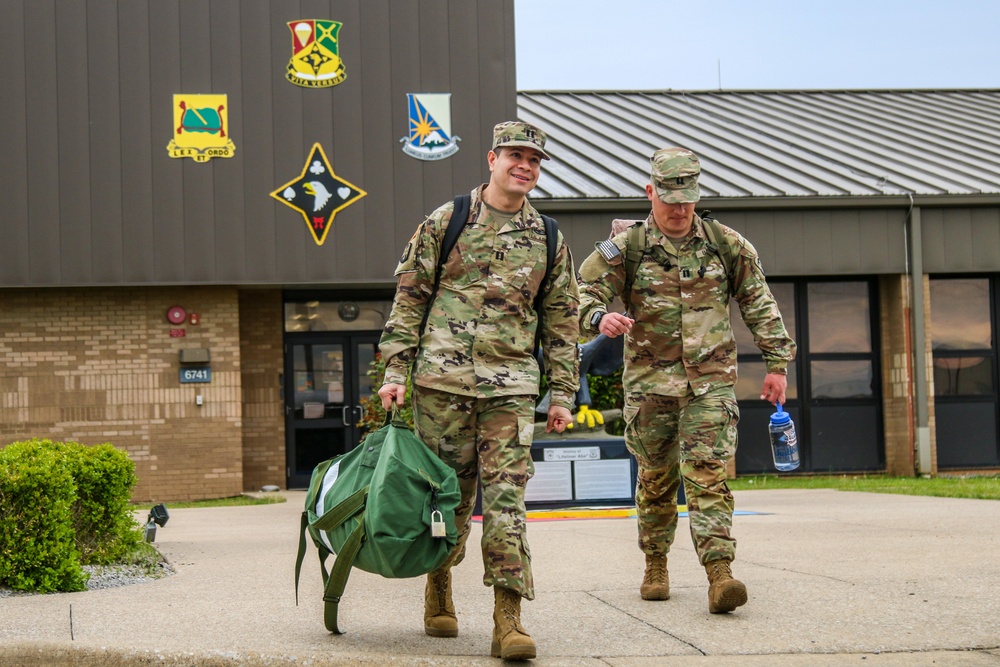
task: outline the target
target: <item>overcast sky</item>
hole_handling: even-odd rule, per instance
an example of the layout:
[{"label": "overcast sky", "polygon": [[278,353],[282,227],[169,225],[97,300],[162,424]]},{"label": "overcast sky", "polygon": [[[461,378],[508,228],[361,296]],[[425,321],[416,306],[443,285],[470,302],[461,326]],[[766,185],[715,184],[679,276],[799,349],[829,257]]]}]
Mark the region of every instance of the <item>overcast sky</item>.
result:
[{"label": "overcast sky", "polygon": [[1000,0],[687,0],[515,0],[518,90],[676,89],[681,90],[756,89],[962,88],[1000,88]]}]

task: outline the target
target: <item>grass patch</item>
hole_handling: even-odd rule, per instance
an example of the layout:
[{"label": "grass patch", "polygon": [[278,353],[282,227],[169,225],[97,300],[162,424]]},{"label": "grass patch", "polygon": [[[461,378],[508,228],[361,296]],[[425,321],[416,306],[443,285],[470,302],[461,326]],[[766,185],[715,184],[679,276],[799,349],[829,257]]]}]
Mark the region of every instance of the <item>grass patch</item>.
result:
[{"label": "grass patch", "polygon": [[774,475],[742,476],[727,482],[731,490],[776,489],[815,489],[819,488],[846,491],[977,499],[1000,500],[1000,476],[975,476],[926,478],[912,477],[895,477],[879,475],[778,476]]},{"label": "grass patch", "polygon": [[[276,504],[286,502],[286,498],[279,494],[269,493],[259,496],[254,496],[246,494],[224,498],[193,501],[171,502],[166,503],[168,511],[172,509],[189,508],[244,506]],[[132,506],[137,510],[150,509],[155,503],[137,503]]]}]

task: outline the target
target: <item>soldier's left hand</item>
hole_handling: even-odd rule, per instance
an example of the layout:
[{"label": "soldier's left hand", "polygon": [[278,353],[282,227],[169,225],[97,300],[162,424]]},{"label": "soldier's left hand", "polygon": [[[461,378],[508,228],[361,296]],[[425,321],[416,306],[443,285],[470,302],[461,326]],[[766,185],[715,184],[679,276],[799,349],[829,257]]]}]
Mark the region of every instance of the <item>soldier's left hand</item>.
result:
[{"label": "soldier's left hand", "polygon": [[554,430],[557,432],[562,433],[572,421],[572,416],[570,410],[562,406],[550,405],[548,412],[548,416],[546,428],[546,432],[550,432]]},{"label": "soldier's left hand", "polygon": [[768,401],[773,405],[779,403],[784,404],[786,399],[787,377],[785,374],[773,373],[767,373],[764,379],[762,392],[760,398]]}]

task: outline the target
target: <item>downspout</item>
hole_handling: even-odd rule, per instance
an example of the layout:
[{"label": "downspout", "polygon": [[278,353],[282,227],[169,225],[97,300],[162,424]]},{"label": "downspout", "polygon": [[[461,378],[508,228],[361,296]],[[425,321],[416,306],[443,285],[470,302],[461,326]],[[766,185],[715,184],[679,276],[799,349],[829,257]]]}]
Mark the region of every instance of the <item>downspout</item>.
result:
[{"label": "downspout", "polygon": [[924,307],[925,299],[921,219],[921,208],[913,205],[912,195],[910,195],[911,206],[907,216],[909,246],[908,252],[911,263],[911,288],[912,292],[911,331],[913,346],[915,403],[916,407],[916,440],[914,444],[916,456],[917,472],[922,475],[930,475],[932,471],[929,420],[929,403],[927,373],[926,337],[925,332],[926,315]]}]

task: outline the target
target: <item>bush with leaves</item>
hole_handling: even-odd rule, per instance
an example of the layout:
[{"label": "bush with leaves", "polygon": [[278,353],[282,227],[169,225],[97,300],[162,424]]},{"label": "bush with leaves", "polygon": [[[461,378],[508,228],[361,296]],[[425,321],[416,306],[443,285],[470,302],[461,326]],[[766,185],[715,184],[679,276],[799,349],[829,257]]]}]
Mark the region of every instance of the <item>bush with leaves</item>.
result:
[{"label": "bush with leaves", "polygon": [[[129,501],[136,480],[133,463],[125,453],[108,444],[89,447],[76,443],[36,439],[8,445],[0,453],[0,582],[16,589],[44,592],[82,590],[87,582],[80,565],[115,563],[135,550],[142,540],[141,528],[135,519]],[[16,549],[17,557],[8,557]]]},{"label": "bush with leaves", "polygon": [[[366,374],[372,381],[373,393],[360,399],[362,410],[362,416],[358,424],[360,428],[362,437],[381,428],[385,424],[386,412],[382,406],[381,399],[377,394],[378,389],[382,387],[385,371],[385,366],[380,352],[377,352]],[[412,382],[407,378],[404,404],[400,410],[400,414],[408,425],[413,429],[412,400]]]},{"label": "bush with leaves", "polygon": [[0,583],[16,590],[45,592],[85,590],[88,577],[81,568],[80,555],[74,541],[73,508],[77,498],[76,485],[64,449],[42,446],[46,441],[15,442],[0,451]]}]

